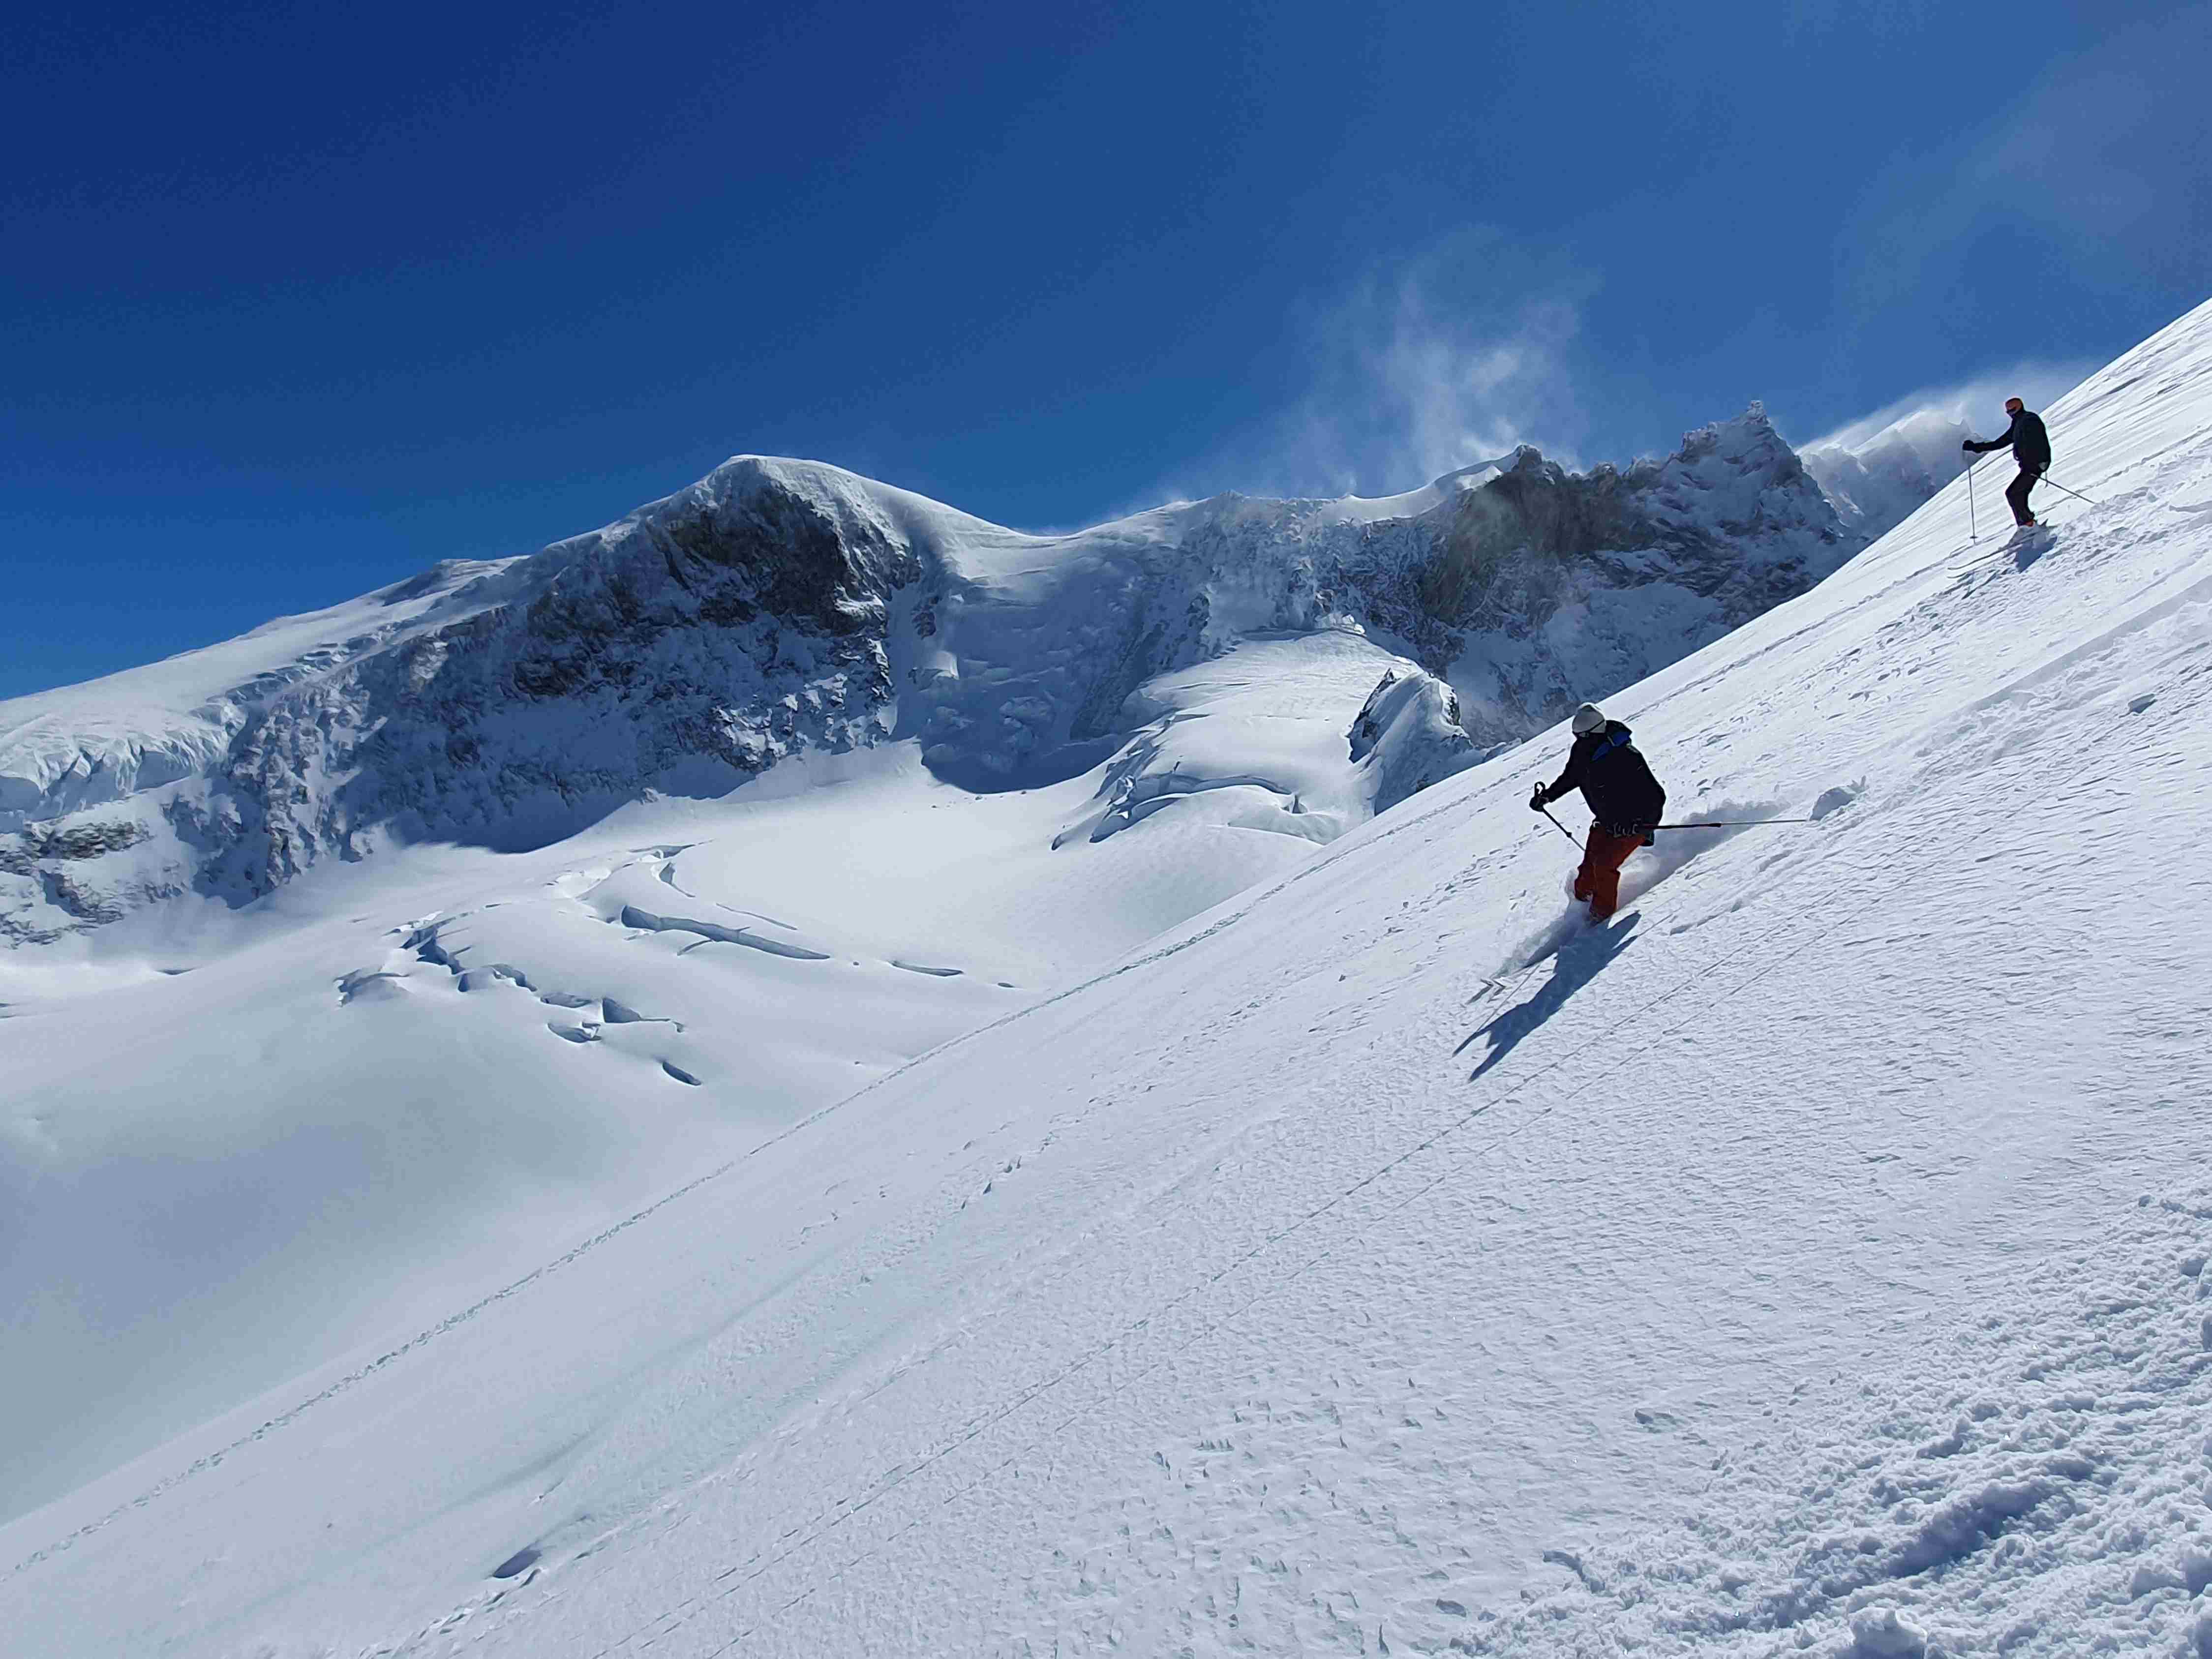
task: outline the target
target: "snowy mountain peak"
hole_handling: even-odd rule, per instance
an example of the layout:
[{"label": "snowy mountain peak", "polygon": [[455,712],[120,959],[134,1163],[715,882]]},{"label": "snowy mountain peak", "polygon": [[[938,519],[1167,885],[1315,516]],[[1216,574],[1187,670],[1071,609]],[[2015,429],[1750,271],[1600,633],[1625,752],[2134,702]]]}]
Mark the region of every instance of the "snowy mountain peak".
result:
[{"label": "snowy mountain peak", "polygon": [[[61,866],[22,840],[0,874],[0,935],[19,942],[59,937],[188,892],[244,903],[315,866],[424,839],[515,848],[545,844],[653,793],[715,798],[789,759],[908,741],[937,775],[972,790],[1036,787],[1099,767],[1147,729],[1139,689],[1261,635],[1351,629],[1374,642],[1365,691],[1395,662],[1453,687],[1479,746],[1519,738],[1819,580],[1857,544],[1758,409],[1690,434],[1675,456],[1571,475],[1528,447],[1387,501],[1279,501],[1224,494],[1054,537],[1024,535],[822,462],[740,454],[686,489],[526,558],[444,564],[359,600],[106,680],[0,705],[0,836],[99,808],[124,852]],[[1330,718],[1340,736],[1358,701]]]},{"label": "snowy mountain peak", "polygon": [[1779,477],[1788,476],[1799,464],[1797,455],[1774,427],[1761,402],[1753,400],[1743,414],[1726,421],[1710,423],[1686,433],[1671,463],[1687,468],[1717,460],[1730,464],[1741,470],[1761,470]]},{"label": "snowy mountain peak", "polygon": [[1482,487],[1514,462],[1515,455],[1476,462],[1443,475],[1428,484],[1397,495],[1374,498],[1344,496],[1321,504],[1327,515],[1366,522],[1391,518],[1416,519],[1454,501],[1467,491]]}]

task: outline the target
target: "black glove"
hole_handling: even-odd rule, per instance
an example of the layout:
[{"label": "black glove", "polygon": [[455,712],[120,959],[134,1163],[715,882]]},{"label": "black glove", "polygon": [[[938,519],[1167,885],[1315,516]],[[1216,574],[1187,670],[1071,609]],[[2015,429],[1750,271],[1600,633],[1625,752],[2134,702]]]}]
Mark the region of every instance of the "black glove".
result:
[{"label": "black glove", "polygon": [[1656,845],[1655,826],[1646,828],[1641,831],[1642,844],[1648,847]]},{"label": "black glove", "polygon": [[1540,811],[1545,809],[1547,803],[1545,787],[1540,784],[1535,787],[1529,802],[1531,810]]},{"label": "black glove", "polygon": [[1978,448],[1978,445],[1972,440],[1962,441],[1961,447],[1962,452],[1974,453]]}]

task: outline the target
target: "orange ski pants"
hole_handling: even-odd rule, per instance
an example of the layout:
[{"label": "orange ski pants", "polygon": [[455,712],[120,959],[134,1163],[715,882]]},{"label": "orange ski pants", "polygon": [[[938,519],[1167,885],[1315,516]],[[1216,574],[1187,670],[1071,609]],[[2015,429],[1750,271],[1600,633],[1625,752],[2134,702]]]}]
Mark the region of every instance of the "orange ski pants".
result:
[{"label": "orange ski pants", "polygon": [[1640,836],[1617,836],[1593,823],[1588,836],[1583,859],[1576,876],[1573,890],[1575,897],[1589,901],[1592,920],[1602,921],[1613,915],[1619,902],[1620,870],[1629,856],[1644,844]]}]

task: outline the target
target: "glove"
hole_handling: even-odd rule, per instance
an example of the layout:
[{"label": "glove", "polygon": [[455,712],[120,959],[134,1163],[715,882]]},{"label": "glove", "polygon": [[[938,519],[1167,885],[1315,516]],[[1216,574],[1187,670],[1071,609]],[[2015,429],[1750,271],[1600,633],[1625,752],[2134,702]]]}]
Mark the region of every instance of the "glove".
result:
[{"label": "glove", "polygon": [[1535,787],[1529,803],[1532,811],[1541,811],[1546,808],[1547,798],[1544,786],[1540,784]]},{"label": "glove", "polygon": [[1961,447],[1962,452],[1972,453],[1978,448],[1976,443],[1972,440],[1962,441]]},{"label": "glove", "polygon": [[1647,828],[1641,831],[1641,840],[1644,846],[1649,847],[1656,845],[1656,834],[1653,828]]}]

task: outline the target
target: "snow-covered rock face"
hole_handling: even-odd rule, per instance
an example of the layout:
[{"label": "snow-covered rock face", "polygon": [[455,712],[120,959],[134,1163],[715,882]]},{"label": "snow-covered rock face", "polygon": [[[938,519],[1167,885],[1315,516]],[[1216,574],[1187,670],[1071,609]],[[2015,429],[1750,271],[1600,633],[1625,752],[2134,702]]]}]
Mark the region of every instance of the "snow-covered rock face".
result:
[{"label": "snow-covered rock face", "polygon": [[1405,673],[1387,672],[1366,701],[1350,732],[1351,757],[1372,781],[1371,799],[1377,812],[1475,763],[1486,755],[1463,730],[1457,696],[1448,685],[1418,670]]},{"label": "snow-covered rock face", "polygon": [[1574,707],[1641,678],[1820,581],[1863,546],[1756,404],[1741,418],[1693,431],[1674,457],[1573,475],[1525,448],[1501,476],[1445,507],[1437,550],[1421,573],[1420,606],[1445,632],[1423,643],[1452,651],[1437,667],[1460,690],[1473,734],[1487,743],[1520,738],[1563,719]]},{"label": "snow-covered rock face", "polygon": [[[1488,746],[1540,730],[1576,702],[1632,682],[1820,580],[1861,545],[1758,409],[1692,434],[1674,457],[1571,475],[1529,448],[1390,502],[1215,499],[1168,507],[1069,536],[1027,537],[824,465],[744,458],[608,527],[505,562],[446,565],[365,599],[109,679],[0,705],[0,938],[46,941],[189,891],[243,903],[326,860],[358,860],[387,842],[447,841],[513,850],[545,845],[653,793],[719,797],[789,757],[911,739],[939,777],[973,790],[1037,787],[1100,767],[1146,732],[1145,687],[1257,637],[1352,629],[1456,690],[1474,738]],[[1358,702],[1328,715],[1340,736]]]},{"label": "snow-covered rock face", "polygon": [[[743,461],[610,527],[504,564],[441,568],[318,617],[264,629],[276,664],[228,684],[205,676],[238,666],[257,636],[0,711],[0,787],[9,837],[0,930],[34,940],[109,919],[143,901],[196,890],[235,902],[258,896],[324,859],[358,860],[387,836],[514,847],[544,844],[655,787],[722,793],[799,750],[842,751],[887,733],[893,684],[884,648],[891,595],[920,574],[907,543],[860,501],[808,489],[809,471]],[[127,872],[110,860],[100,889],[52,853],[40,827],[75,811],[106,842],[137,848]],[[113,707],[87,720],[77,711],[110,689]]]}]

